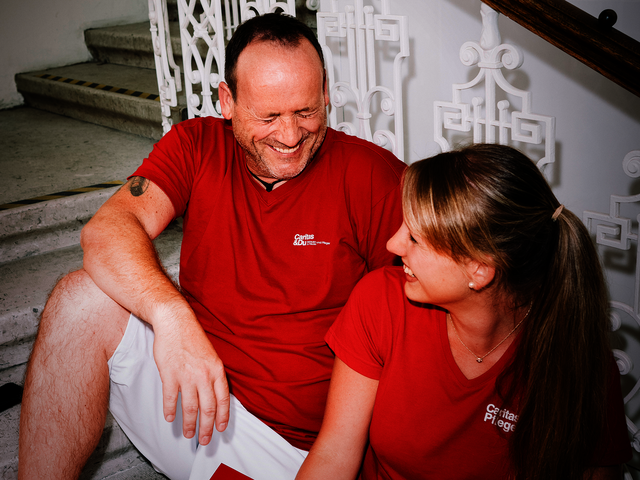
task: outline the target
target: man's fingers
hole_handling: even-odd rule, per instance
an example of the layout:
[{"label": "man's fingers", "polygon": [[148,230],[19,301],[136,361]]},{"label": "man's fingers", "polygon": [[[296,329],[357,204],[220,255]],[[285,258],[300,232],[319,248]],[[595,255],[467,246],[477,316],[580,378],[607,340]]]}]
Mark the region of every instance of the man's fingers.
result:
[{"label": "man's fingers", "polygon": [[172,422],[175,420],[176,412],[176,407],[178,396],[178,386],[176,382],[162,381],[163,403],[163,411],[164,417],[167,422]]},{"label": "man's fingers", "polygon": [[229,419],[230,396],[226,376],[224,375],[218,378],[214,384],[214,389],[217,405],[216,417],[215,420],[216,428],[220,433],[226,429]]},{"label": "man's fingers", "polygon": [[207,385],[203,388],[198,390],[198,394],[200,405],[199,428],[199,443],[203,445],[207,445],[211,439],[213,432],[213,428],[216,412],[216,399],[211,385]]},{"label": "man's fingers", "polygon": [[214,420],[217,430],[221,432],[225,430],[227,426],[229,417],[229,406],[230,402],[228,386],[225,373],[221,364],[215,374],[217,378],[212,382],[207,382],[205,390],[199,391],[200,403],[200,425],[199,442],[204,445],[209,443],[213,434]]},{"label": "man's fingers", "polygon": [[195,434],[199,407],[198,404],[198,394],[195,386],[184,387],[181,392],[181,396],[183,420],[183,434],[185,438],[193,438]]}]

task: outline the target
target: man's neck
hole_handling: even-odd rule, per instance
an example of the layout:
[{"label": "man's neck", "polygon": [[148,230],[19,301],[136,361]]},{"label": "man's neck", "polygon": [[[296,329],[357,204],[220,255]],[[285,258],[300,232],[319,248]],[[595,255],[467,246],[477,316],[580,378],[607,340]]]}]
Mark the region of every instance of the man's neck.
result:
[{"label": "man's neck", "polygon": [[264,180],[251,171],[251,169],[247,168],[255,180],[265,188],[267,192],[271,192],[273,189],[278,187],[284,184],[288,179],[275,179],[277,180],[270,179],[270,182]]}]

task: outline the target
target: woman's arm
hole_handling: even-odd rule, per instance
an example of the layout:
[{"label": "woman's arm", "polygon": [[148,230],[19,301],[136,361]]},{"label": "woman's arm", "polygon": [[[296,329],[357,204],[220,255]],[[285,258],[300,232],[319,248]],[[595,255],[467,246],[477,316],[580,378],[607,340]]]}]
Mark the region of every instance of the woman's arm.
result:
[{"label": "woman's arm", "polygon": [[355,479],[361,464],[368,435],[369,426],[378,385],[378,381],[359,374],[336,357],[328,397],[323,423],[318,437],[296,478],[297,480],[312,479]]}]

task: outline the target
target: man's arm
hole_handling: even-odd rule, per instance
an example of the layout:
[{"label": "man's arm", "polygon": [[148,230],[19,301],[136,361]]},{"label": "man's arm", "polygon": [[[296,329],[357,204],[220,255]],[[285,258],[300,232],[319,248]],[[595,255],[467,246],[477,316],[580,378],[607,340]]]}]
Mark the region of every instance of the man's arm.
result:
[{"label": "man's arm", "polygon": [[186,300],[163,271],[152,242],[175,216],[175,210],[169,198],[158,186],[143,177],[134,177],[102,206],[81,232],[81,245],[84,251],[84,268],[98,286],[116,302],[153,326],[155,335],[154,354],[163,385],[163,403],[165,420],[174,421],[178,392],[182,394],[183,432],[186,438],[194,437],[198,411],[200,411],[199,443],[208,444],[213,433],[214,421],[217,429],[222,432],[227,426],[229,412],[229,394],[223,365]]},{"label": "man's arm", "polygon": [[379,382],[364,376],[352,369],[336,356],[330,386],[325,414],[319,435],[310,452],[297,475],[295,480],[327,479],[355,479],[361,466],[376,394]]}]

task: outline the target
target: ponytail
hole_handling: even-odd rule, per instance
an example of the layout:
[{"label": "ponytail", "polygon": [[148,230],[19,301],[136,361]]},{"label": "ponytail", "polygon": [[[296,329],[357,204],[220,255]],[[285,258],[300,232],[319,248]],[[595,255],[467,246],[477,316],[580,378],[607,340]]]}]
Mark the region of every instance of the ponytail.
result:
[{"label": "ponytail", "polygon": [[535,297],[527,327],[523,332],[512,366],[499,378],[498,389],[509,378],[513,379],[505,399],[508,403],[520,395],[520,415],[516,429],[510,439],[510,454],[517,480],[550,479],[582,479],[605,424],[607,376],[610,357],[608,340],[609,326],[607,289],[597,253],[587,230],[577,215],[560,207],[561,211],[556,220],[549,219],[557,233],[556,249],[552,251],[547,275]]}]

